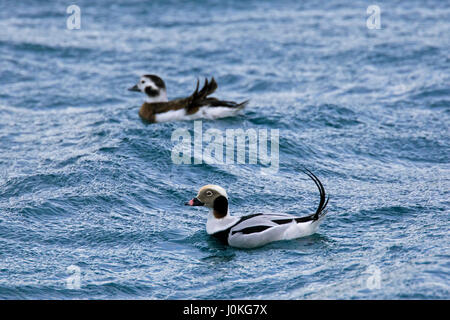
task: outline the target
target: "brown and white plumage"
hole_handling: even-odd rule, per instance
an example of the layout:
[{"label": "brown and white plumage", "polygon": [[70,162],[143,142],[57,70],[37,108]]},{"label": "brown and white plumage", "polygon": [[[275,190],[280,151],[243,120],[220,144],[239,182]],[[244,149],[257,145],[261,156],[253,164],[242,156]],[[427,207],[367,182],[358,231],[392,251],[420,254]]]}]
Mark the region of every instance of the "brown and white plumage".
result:
[{"label": "brown and white plumage", "polygon": [[220,100],[209,96],[214,93],[218,86],[213,77],[209,82],[207,78],[201,90],[199,90],[199,80],[194,91],[189,97],[172,100],[167,99],[166,87],[164,81],[159,77],[155,75],[145,75],[140,78],[140,82],[128,90],[132,91],[136,91],[145,93],[147,97],[139,112],[141,118],[151,123],[182,120],[191,120],[203,118],[210,119],[214,119],[232,116],[236,115],[240,110],[244,108],[248,101],[238,103],[231,101]]}]

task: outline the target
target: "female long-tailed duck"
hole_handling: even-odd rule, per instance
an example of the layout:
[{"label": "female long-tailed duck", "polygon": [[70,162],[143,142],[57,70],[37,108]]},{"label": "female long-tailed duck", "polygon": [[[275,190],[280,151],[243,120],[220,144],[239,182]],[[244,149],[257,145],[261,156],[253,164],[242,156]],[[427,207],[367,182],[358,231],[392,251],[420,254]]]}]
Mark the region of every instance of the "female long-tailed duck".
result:
[{"label": "female long-tailed duck", "polygon": [[316,232],[320,223],[324,217],[326,213],[325,209],[328,203],[324,188],[319,179],[311,172],[308,169],[305,173],[312,179],[318,188],[320,193],[320,200],[319,205],[315,213],[304,217],[298,217],[288,214],[281,213],[265,214],[260,213],[239,217],[234,217],[229,214],[228,209],[228,197],[226,192],[222,187],[215,185],[207,185],[200,188],[197,196],[184,204],[191,206],[204,206],[210,209],[206,225],[206,232],[227,244],[234,247],[241,248],[253,248],[261,246],[274,241],[294,239],[311,235]]},{"label": "female long-tailed duck", "polygon": [[189,97],[177,99],[169,101],[167,97],[165,82],[159,77],[155,75],[143,75],[138,83],[127,90],[146,93],[146,99],[139,112],[141,118],[151,123],[181,120],[191,120],[203,118],[210,119],[214,119],[235,116],[240,110],[244,108],[248,101],[245,101],[241,103],[219,100],[213,97],[209,97],[218,87],[216,82],[213,77],[210,82],[206,79],[203,87],[199,92],[199,80],[195,90]]}]

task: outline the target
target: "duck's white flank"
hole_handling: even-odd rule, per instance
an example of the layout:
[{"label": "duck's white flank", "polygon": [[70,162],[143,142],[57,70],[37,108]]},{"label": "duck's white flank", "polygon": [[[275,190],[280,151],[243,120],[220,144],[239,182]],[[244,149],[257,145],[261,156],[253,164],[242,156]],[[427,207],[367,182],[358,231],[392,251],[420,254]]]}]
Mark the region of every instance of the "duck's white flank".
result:
[{"label": "duck's white flank", "polygon": [[185,109],[173,110],[168,111],[163,113],[156,114],[155,117],[156,122],[164,122],[185,120],[208,119],[212,120],[220,118],[235,116],[241,109],[234,108],[220,107],[215,107],[205,106],[200,108],[197,112],[193,114],[187,115]]}]

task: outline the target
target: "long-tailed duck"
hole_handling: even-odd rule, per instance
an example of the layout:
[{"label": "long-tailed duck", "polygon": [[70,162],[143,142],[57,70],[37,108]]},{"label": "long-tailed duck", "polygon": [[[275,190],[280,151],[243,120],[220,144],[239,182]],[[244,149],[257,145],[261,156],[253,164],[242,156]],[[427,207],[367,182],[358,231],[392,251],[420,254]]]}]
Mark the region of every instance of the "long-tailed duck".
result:
[{"label": "long-tailed duck", "polygon": [[206,225],[206,232],[227,244],[234,247],[241,248],[253,248],[261,246],[274,241],[294,239],[311,235],[316,232],[320,223],[324,217],[326,213],[325,209],[328,203],[324,188],[319,179],[311,171],[307,170],[305,172],[314,182],[319,189],[320,197],[319,205],[315,213],[304,217],[298,217],[288,214],[281,213],[267,214],[258,213],[240,217],[234,217],[229,214],[228,209],[228,197],[226,192],[222,187],[215,185],[207,185],[200,188],[197,196],[184,204],[191,206],[204,206],[210,209]]},{"label": "long-tailed duck", "polygon": [[127,90],[146,93],[146,99],[139,112],[140,117],[151,123],[181,120],[191,120],[203,118],[210,119],[214,119],[232,116],[236,115],[240,110],[244,108],[248,101],[238,103],[231,101],[227,101],[219,100],[213,97],[209,97],[218,87],[214,77],[209,82],[206,78],[203,88],[199,91],[199,80],[195,90],[189,97],[177,99],[169,101],[167,98],[166,87],[164,81],[156,75],[141,75],[140,82]]}]

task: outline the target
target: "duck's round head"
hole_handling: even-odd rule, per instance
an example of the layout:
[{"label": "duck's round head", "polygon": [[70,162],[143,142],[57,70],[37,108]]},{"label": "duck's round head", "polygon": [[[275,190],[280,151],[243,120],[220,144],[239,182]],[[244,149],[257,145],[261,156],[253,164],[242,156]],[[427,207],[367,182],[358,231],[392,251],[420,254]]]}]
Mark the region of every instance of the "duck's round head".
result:
[{"label": "duck's round head", "polygon": [[127,90],[131,91],[144,92],[147,96],[146,101],[150,103],[155,102],[167,102],[166,86],[163,80],[159,76],[151,74],[141,76],[139,82]]},{"label": "duck's round head", "polygon": [[219,219],[224,217],[228,215],[228,197],[225,189],[217,185],[205,185],[199,189],[197,196],[191,200],[185,203],[185,205],[194,206],[204,206],[213,210],[214,217]]}]

